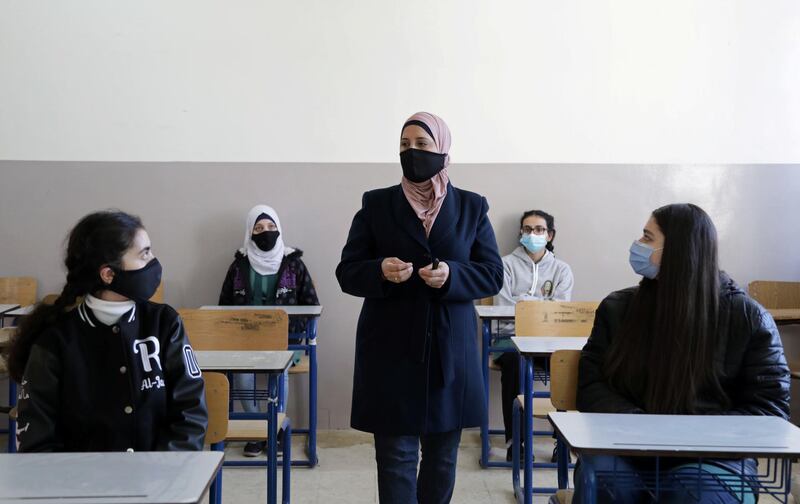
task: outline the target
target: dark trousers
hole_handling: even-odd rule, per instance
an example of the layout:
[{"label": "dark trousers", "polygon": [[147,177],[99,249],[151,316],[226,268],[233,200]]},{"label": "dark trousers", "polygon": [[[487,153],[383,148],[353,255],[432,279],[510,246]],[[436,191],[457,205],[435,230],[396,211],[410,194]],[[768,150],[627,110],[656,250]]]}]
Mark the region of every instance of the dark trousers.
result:
[{"label": "dark trousers", "polygon": [[[450,502],[454,490],[458,449],[461,433],[461,429],[443,433],[420,435],[374,435],[378,476],[379,498],[380,504],[446,504]],[[421,445],[422,457],[418,474],[417,469]]]},{"label": "dark trousers", "polygon": [[510,441],[512,437],[513,407],[513,402],[520,393],[519,366],[519,354],[516,352],[507,352],[500,355],[495,361],[501,367],[501,392],[502,408],[506,442]]}]

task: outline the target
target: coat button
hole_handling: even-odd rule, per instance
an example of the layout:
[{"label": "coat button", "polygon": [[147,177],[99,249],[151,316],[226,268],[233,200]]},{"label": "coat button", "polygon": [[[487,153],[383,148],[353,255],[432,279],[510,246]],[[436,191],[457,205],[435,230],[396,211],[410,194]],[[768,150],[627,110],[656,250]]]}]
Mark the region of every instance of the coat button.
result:
[{"label": "coat button", "polygon": [[130,453],[133,453],[134,451],[134,449],[132,448],[128,448],[126,451]]},{"label": "coat button", "polygon": [[122,366],[119,368],[119,372],[122,374],[125,374],[127,370],[126,366]]},{"label": "coat button", "polygon": [[120,331],[120,330],[119,326],[113,326],[112,331],[114,334],[118,334]]},{"label": "coat button", "polygon": [[133,412],[133,408],[131,406],[127,406],[124,408],[124,412],[127,414],[131,414]]}]

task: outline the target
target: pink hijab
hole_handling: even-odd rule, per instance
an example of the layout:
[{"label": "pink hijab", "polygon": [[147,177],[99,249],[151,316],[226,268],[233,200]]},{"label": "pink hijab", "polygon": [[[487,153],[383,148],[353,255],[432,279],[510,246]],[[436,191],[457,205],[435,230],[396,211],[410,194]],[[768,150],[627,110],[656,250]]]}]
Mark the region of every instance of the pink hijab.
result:
[{"label": "pink hijab", "polygon": [[[435,220],[439,213],[447,193],[447,186],[449,179],[447,169],[450,158],[446,155],[444,163],[444,168],[429,180],[419,183],[412,182],[403,176],[401,182],[402,189],[410,205],[422,223],[428,237]],[[419,112],[406,119],[403,130],[410,121],[419,121],[428,126],[439,154],[448,154],[451,142],[451,135],[447,124],[439,117],[433,114],[425,112]]]}]

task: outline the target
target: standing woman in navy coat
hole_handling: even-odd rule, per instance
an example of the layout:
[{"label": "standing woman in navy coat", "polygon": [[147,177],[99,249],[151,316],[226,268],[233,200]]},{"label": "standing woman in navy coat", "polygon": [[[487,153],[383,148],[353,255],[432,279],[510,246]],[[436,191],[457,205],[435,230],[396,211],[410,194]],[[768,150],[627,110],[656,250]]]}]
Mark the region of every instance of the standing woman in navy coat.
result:
[{"label": "standing woman in navy coat", "polygon": [[[424,112],[411,116],[403,126],[400,143],[400,158],[403,174],[401,184],[364,193],[361,209],[356,213],[336,273],[343,292],[365,298],[357,329],[351,426],[356,429],[374,433],[380,503],[449,503],[454,487],[458,445],[462,428],[478,426],[486,410],[480,369],[476,318],[472,300],[495,295],[502,288],[503,268],[492,227],[487,216],[488,206],[485,197],[451,186],[447,172],[450,131],[441,118]],[[417,476],[419,444],[422,448],[422,462]]]}]

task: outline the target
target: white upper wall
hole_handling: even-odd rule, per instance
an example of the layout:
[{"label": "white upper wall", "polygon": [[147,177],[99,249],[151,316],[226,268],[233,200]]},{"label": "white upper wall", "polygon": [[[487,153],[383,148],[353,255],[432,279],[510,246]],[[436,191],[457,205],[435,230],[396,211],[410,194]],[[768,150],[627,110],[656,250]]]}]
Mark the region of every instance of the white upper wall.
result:
[{"label": "white upper wall", "polygon": [[454,162],[731,163],[800,162],[800,2],[789,0],[552,1],[546,0],[442,0],[432,1],[296,0],[285,2],[262,0],[30,1],[0,0],[0,159],[339,162],[395,161],[400,124],[405,117],[422,108],[442,115],[452,127]]}]

